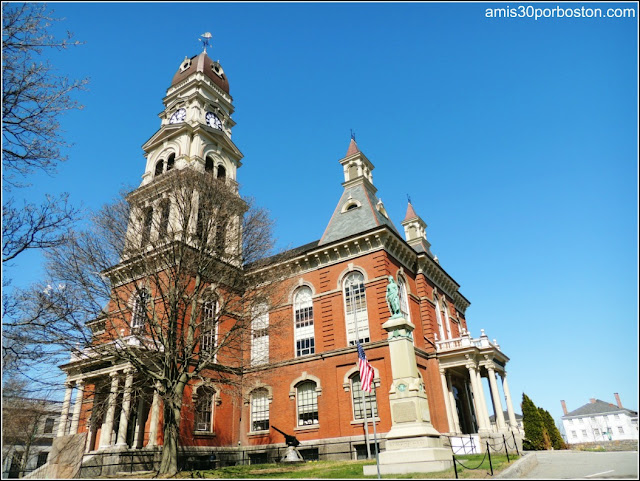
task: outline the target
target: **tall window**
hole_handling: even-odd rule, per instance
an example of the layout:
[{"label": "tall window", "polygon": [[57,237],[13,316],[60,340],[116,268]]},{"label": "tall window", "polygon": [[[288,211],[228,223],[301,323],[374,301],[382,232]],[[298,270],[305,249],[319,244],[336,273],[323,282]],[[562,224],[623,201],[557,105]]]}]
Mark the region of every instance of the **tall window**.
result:
[{"label": "tall window", "polygon": [[54,418],[46,418],[43,432],[44,434],[48,434],[53,433],[53,431],[55,420]]},{"label": "tall window", "polygon": [[264,303],[255,307],[251,326],[252,330],[251,337],[251,365],[255,366],[269,362],[269,339],[268,334],[269,318],[268,305]]},{"label": "tall window", "polygon": [[267,389],[261,388],[254,390],[251,394],[251,431],[261,431],[269,429],[269,406],[268,393]]},{"label": "tall window", "polygon": [[355,344],[356,338],[356,323],[358,332],[357,338],[361,343],[370,341],[369,329],[364,280],[364,276],[359,271],[353,271],[346,276],[343,284],[343,288],[345,303],[345,309],[347,333],[347,340],[349,345]]},{"label": "tall window", "polygon": [[149,241],[151,236],[151,232],[153,220],[153,208],[149,207],[143,211],[143,218],[142,235],[141,239],[142,243],[142,246],[146,245]]},{"label": "tall window", "polygon": [[300,356],[315,353],[314,319],[313,314],[312,292],[309,287],[303,286],[297,290],[294,296],[295,339],[296,345],[296,356]]},{"label": "tall window", "polygon": [[[350,378],[354,419],[357,420],[363,419],[363,400],[360,376],[359,372],[355,372]],[[377,405],[375,390],[374,389],[369,393],[365,392],[364,394],[367,420],[378,416]]]},{"label": "tall window", "polygon": [[166,171],[168,172],[169,171],[174,167],[175,159],[175,154],[172,153],[168,158],[167,163]]},{"label": "tall window", "polygon": [[221,165],[219,165],[217,171],[217,178],[223,180],[226,178],[226,169]]},{"label": "tall window", "polygon": [[439,334],[439,340],[443,340],[445,339],[445,335],[443,323],[441,310],[440,303],[437,296],[433,296],[435,297],[435,305],[436,317],[438,326]]},{"label": "tall window", "polygon": [[408,299],[408,295],[405,280],[400,276],[398,276],[398,283],[399,291],[398,289],[400,304],[400,309],[403,316],[407,321],[410,321],[410,316]]},{"label": "tall window", "polygon": [[163,160],[160,160],[156,163],[154,175],[157,176],[163,173]]},{"label": "tall window", "polygon": [[196,390],[195,411],[195,430],[199,432],[213,432],[213,409],[215,397],[215,391],[213,388],[206,386],[201,386]]},{"label": "tall window", "polygon": [[201,335],[201,341],[200,348],[202,353],[210,353],[215,352],[217,344],[217,339],[218,323],[216,318],[217,310],[217,303],[212,300],[208,300],[203,303],[202,312]]},{"label": "tall window", "polygon": [[214,170],[214,162],[212,158],[211,157],[207,157],[205,161],[205,172],[213,174]]},{"label": "tall window", "polygon": [[164,199],[160,205],[161,218],[160,222],[159,231],[159,236],[162,240],[167,234],[168,232],[170,209],[170,203],[168,199]]},{"label": "tall window", "polygon": [[448,339],[452,339],[451,327],[451,323],[450,319],[448,306],[447,302],[445,298],[442,299],[443,310],[445,321],[445,325]]},{"label": "tall window", "polygon": [[318,408],[316,387],[316,383],[312,381],[303,381],[296,386],[298,426],[318,424]]},{"label": "tall window", "polygon": [[150,293],[145,289],[141,289],[137,294],[134,301],[133,306],[132,323],[131,321],[132,328],[142,328],[146,324],[148,308],[148,304],[150,299]]}]

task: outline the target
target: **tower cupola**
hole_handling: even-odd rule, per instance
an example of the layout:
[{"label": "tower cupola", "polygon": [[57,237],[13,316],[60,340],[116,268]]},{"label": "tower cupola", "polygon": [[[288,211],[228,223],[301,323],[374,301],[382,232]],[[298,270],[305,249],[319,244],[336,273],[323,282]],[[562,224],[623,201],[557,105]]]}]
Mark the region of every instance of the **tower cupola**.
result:
[{"label": "tower cupola", "polygon": [[405,238],[408,244],[417,252],[425,252],[432,257],[434,257],[430,250],[431,244],[427,241],[426,230],[427,224],[423,221],[421,217],[417,215],[410,201],[409,200],[405,218],[401,223],[404,228]]}]

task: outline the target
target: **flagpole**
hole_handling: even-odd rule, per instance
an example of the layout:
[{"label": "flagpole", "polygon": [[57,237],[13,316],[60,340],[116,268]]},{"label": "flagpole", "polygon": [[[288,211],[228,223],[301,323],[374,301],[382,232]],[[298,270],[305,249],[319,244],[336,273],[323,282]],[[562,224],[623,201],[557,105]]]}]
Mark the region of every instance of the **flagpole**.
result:
[{"label": "flagpole", "polygon": [[[381,480],[380,470],[379,457],[379,453],[377,439],[376,427],[376,423],[375,416],[373,416],[373,409],[372,411],[373,421],[372,419],[374,438],[374,444],[376,461],[377,473],[377,478]],[[377,402],[377,395],[375,385],[372,381],[372,386],[375,396]]]},{"label": "flagpole", "polygon": [[[362,408],[364,424],[365,446],[366,444],[367,459],[371,459],[371,454],[369,442],[369,437],[367,416],[366,407],[366,400],[364,391],[362,388],[362,377],[360,374],[360,387],[362,398]],[[357,312],[355,301],[353,294],[353,286],[351,283],[349,286],[352,307],[354,316],[355,338],[355,344],[357,348],[359,341],[359,335],[357,317]]]}]

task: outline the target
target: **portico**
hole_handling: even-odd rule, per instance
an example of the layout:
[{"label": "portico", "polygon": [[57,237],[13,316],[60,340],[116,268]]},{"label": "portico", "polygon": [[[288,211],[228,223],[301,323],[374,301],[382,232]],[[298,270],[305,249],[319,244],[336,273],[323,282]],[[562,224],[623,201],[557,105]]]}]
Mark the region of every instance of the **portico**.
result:
[{"label": "portico", "polygon": [[[509,359],[501,350],[496,341],[492,343],[482,329],[480,338],[472,338],[468,331],[464,331],[460,337],[436,342],[436,351],[440,366],[440,374],[445,400],[450,435],[478,434],[490,436],[494,433],[518,432],[517,422],[507,381],[505,366]],[[504,419],[503,406],[497,380],[498,375],[501,379],[508,419]],[[482,379],[487,377],[490,399],[486,399]],[[489,403],[491,404],[496,420],[495,426],[490,422]]]}]

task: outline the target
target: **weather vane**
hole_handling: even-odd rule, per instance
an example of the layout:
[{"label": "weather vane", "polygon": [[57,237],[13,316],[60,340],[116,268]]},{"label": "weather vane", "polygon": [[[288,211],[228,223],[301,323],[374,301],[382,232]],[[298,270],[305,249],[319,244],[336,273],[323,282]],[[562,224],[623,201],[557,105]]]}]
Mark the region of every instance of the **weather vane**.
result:
[{"label": "weather vane", "polygon": [[352,128],[351,130],[350,128],[350,131],[351,139],[355,141],[356,139],[355,133]]},{"label": "weather vane", "polygon": [[203,37],[199,39],[203,44],[203,52],[206,53],[206,49],[208,45],[209,46],[212,36],[210,32],[206,32],[200,36]]},{"label": "weather vane", "polygon": [[411,200],[409,194],[407,194],[408,203],[411,204]]}]

